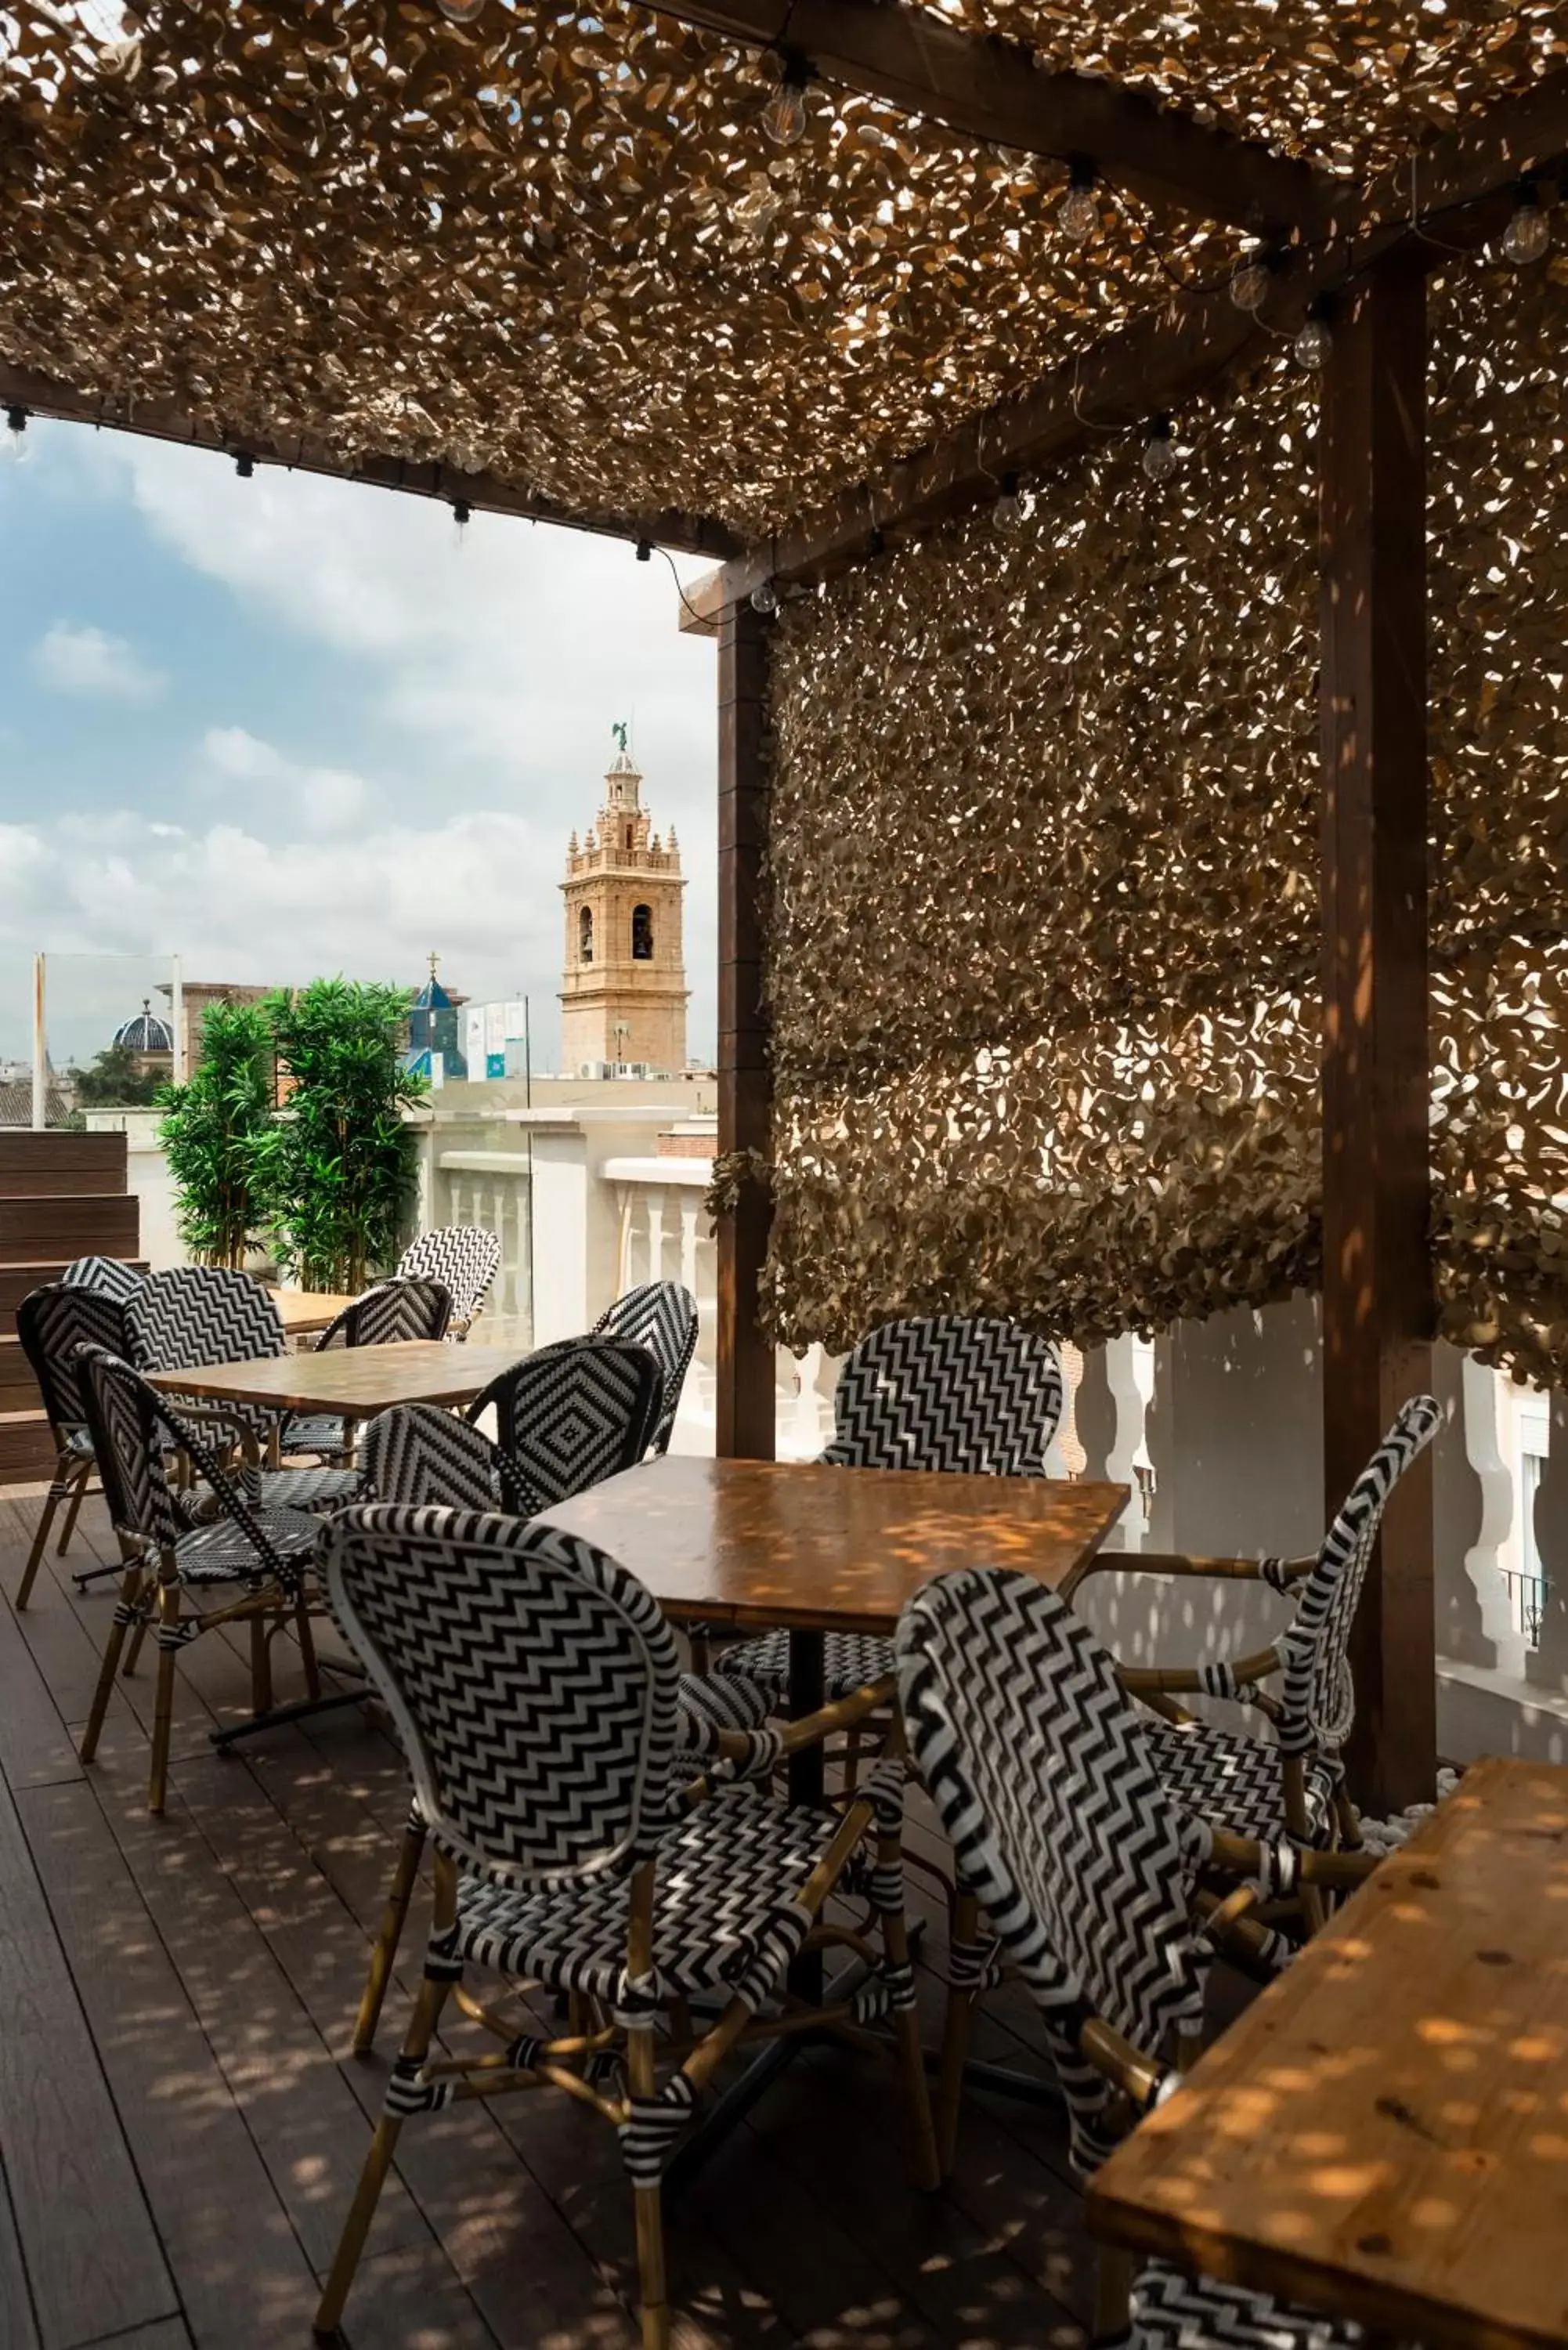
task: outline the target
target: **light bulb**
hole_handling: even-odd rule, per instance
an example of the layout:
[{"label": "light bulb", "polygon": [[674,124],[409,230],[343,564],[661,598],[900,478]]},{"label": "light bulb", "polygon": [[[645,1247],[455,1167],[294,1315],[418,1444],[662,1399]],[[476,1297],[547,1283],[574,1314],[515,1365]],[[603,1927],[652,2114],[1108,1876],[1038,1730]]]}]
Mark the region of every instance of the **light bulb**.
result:
[{"label": "light bulb", "polygon": [[1271,272],[1262,259],[1253,259],[1243,264],[1234,273],[1230,283],[1231,298],[1237,307],[1250,314],[1256,314],[1261,308],[1269,292]]},{"label": "light bulb", "polygon": [[487,0],[436,0],[441,12],[449,21],[462,25],[475,23],[483,13]]},{"label": "light bulb", "polygon": [[1303,369],[1311,372],[1321,371],[1326,365],[1332,351],[1333,338],[1329,326],[1321,318],[1310,317],[1301,328],[1293,344],[1293,357]]},{"label": "light bulb", "polygon": [[1503,254],[1515,265],[1527,265],[1542,258],[1551,245],[1551,229],[1548,215],[1539,203],[1535,186],[1532,181],[1525,180],[1519,182],[1517,205],[1501,237]]},{"label": "light bulb", "polygon": [[772,617],[778,611],[780,600],[777,588],[771,579],[764,579],[754,588],[749,599],[753,610],[763,617]]},{"label": "light bulb", "polygon": [[806,127],[806,111],[804,90],[796,79],[787,78],[776,87],[763,111],[763,127],[771,140],[779,146],[793,146],[802,139]]},{"label": "light bulb", "polygon": [[1008,474],[1003,479],[1002,491],[993,504],[992,514],[992,525],[1000,534],[1010,535],[1020,527],[1024,518],[1022,502],[1019,496],[1016,474]]},{"label": "light bulb", "polygon": [[1168,421],[1161,418],[1151,426],[1141,457],[1142,468],[1149,481],[1159,484],[1168,480],[1177,469],[1179,457]]},{"label": "light bulb", "polygon": [[31,452],[26,435],[26,414],[25,410],[14,407],[6,411],[5,432],[0,437],[0,459],[14,465],[27,463]]},{"label": "light bulb", "polygon": [[1085,244],[1100,226],[1099,208],[1092,184],[1075,181],[1068,188],[1056,208],[1056,223],[1063,235],[1072,244],[1078,245]]}]

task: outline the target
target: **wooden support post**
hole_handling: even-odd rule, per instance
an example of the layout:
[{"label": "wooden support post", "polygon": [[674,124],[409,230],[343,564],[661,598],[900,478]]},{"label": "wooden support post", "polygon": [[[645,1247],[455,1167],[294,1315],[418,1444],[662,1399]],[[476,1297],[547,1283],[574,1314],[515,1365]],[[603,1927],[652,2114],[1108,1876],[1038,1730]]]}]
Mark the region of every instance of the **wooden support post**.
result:
[{"label": "wooden support post", "polygon": [[[721,617],[719,652],[719,976],[718,1141],[720,1153],[752,1150],[769,1157],[772,1140],[772,1072],[768,1051],[768,1018],[763,1000],[763,938],[760,886],[767,837],[768,796],[763,754],[769,623],[743,603],[728,607]],[[734,1211],[720,1218],[717,1229],[716,1450],[720,1457],[774,1458],[774,1349],[757,1320],[758,1284],[768,1240],[770,1202],[763,1184],[747,1177]]]},{"label": "wooden support post", "polygon": [[[1425,293],[1422,258],[1407,244],[1372,266],[1335,321],[1322,431],[1323,1061],[1324,1474],[1329,1510],[1337,1510],[1400,1404],[1429,1387],[1433,1302],[1428,1238],[1425,473]],[[1377,1812],[1432,1796],[1435,1764],[1435,1610],[1430,1455],[1406,1475],[1387,1513],[1352,1639],[1358,1716],[1347,1762],[1356,1800]]]}]

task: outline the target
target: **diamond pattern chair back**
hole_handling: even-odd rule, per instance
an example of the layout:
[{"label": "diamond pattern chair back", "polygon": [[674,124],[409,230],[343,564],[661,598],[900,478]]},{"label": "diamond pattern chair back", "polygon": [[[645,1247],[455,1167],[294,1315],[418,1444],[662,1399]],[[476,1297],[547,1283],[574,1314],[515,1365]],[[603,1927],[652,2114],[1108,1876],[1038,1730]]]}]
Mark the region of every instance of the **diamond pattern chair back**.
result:
[{"label": "diamond pattern chair back", "polygon": [[452,1315],[452,1293],[439,1280],[399,1276],[375,1285],[342,1310],[317,1340],[316,1350],[445,1337]]},{"label": "diamond pattern chair back", "polygon": [[119,1356],[126,1352],[125,1304],[107,1291],[61,1282],[33,1291],[16,1309],[17,1336],[36,1378],[57,1444],[63,1444],[69,1431],[88,1424],[75,1356],[79,1346],[95,1346]]},{"label": "diamond pattern chair back", "polygon": [[445,1227],[420,1235],[405,1251],[398,1265],[399,1277],[425,1277],[442,1284],[452,1295],[452,1326],[456,1335],[465,1334],[482,1309],[501,1265],[502,1246],[496,1234],[477,1226]]},{"label": "diamond pattern chair back", "polygon": [[662,1408],[651,1440],[655,1453],[667,1453],[685,1378],[698,1345],[699,1321],[696,1302],[690,1291],[678,1282],[659,1281],[637,1286],[617,1300],[594,1325],[593,1334],[634,1341],[646,1347],[659,1364],[664,1381]]},{"label": "diamond pattern chair back", "polygon": [[466,1420],[440,1407],[420,1404],[390,1408],[368,1423],[361,1440],[358,1463],[374,1500],[414,1505],[431,1505],[489,1512],[497,1506],[522,1514],[523,1498],[519,1481],[508,1457]]},{"label": "diamond pattern chair back", "polygon": [[[260,1283],[243,1270],[190,1265],[150,1275],[126,1308],[130,1358],[141,1370],[165,1370],[275,1357],[286,1352],[286,1338],[275,1305]],[[225,1402],[224,1414],[265,1440],[278,1415],[262,1407]]]},{"label": "diamond pattern chair back", "polygon": [[665,1808],[676,1735],[679,1666],[673,1638],[652,1597],[636,1578],[592,1545],[562,1533],[493,1514],[376,1503],[349,1506],[327,1522],[320,1559],[334,1614],[391,1714],[413,1775],[417,1808],[441,1845],[462,1863],[516,1887],[626,1870],[649,1855],[670,1823]]},{"label": "diamond pattern chair back", "polygon": [[159,1550],[171,1550],[192,1528],[170,1485],[165,1468],[166,1451],[183,1451],[208,1486],[223,1515],[243,1530],[255,1556],[254,1581],[269,1574],[290,1590],[298,1584],[298,1566],[281,1555],[267,1536],[265,1525],[201,1436],[133,1367],[110,1354],[88,1346],[78,1357],[78,1379],[99,1469],[112,1522],[118,1530]]},{"label": "diamond pattern chair back", "polygon": [[524,1507],[531,1515],[642,1461],[662,1409],[663,1377],[648,1347],[625,1339],[587,1337],[559,1341],[535,1351],[500,1375],[469,1406],[464,1417],[475,1422],[491,1405],[496,1409],[499,1442],[520,1479]]},{"label": "diamond pattern chair back", "polygon": [[144,1284],[148,1276],[124,1262],[99,1255],[88,1255],[75,1260],[66,1267],[60,1277],[63,1285],[93,1289],[124,1303],[128,1302]]},{"label": "diamond pattern chair back", "polygon": [[891,1322],[877,1328],[857,1346],[844,1364],[835,1399],[835,1437],[822,1459],[843,1465],[1041,1476],[1064,1403],[1062,1376],[1054,1347],[1014,1324],[1002,1320],[943,1316]]},{"label": "diamond pattern chair back", "polygon": [[1355,1716],[1355,1690],[1348,1659],[1351,1631],[1384,1511],[1399,1479],[1434,1438],[1444,1419],[1440,1405],[1430,1396],[1417,1396],[1403,1407],[1329,1528],[1314,1570],[1298,1585],[1295,1615],[1279,1645],[1285,1659],[1280,1687],[1281,1719],[1276,1725],[1276,1739],[1283,1753],[1304,1755],[1315,1751],[1336,1756],[1348,1736]]},{"label": "diamond pattern chair back", "polygon": [[952,1842],[959,1878],[979,1899],[1039,2005],[1069,2105],[1075,2159],[1091,2169],[1114,2141],[1104,2126],[1109,2093],[1104,2078],[1076,2050],[1076,2032],[1086,2012],[1099,2014],[1147,2053],[1160,2056],[1173,2033],[1195,2033],[1201,2021],[1207,1948],[1189,1922],[1190,1881],[1202,1835],[1167,1794],[1110,1658],[1073,1610],[1030,1575],[979,1567],[937,1577],[905,1607],[894,1639],[901,1701],[913,1760]]}]

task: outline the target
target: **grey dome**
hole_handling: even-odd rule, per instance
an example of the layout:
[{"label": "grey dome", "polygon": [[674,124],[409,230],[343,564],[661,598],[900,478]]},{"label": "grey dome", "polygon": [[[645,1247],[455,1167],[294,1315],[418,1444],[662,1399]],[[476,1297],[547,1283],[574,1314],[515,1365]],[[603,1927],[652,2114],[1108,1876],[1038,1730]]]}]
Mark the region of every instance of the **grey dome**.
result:
[{"label": "grey dome", "polygon": [[172,1054],[174,1032],[169,1024],[151,1012],[149,1000],[144,998],[141,1012],[123,1024],[115,1034],[114,1044],[141,1054]]}]

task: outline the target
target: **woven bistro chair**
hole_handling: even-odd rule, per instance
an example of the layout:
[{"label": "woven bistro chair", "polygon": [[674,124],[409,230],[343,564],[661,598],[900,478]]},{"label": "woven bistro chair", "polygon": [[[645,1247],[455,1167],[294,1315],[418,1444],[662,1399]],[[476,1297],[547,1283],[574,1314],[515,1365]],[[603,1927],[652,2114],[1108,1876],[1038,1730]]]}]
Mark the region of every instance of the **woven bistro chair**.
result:
[{"label": "woven bistro chair", "polygon": [[67,1264],[60,1275],[60,1283],[65,1286],[88,1288],[126,1305],[149,1277],[127,1262],[98,1255],[86,1255]]},{"label": "woven bistro chair", "polygon": [[[673,1635],[646,1587],[610,1557],[562,1532],[490,1515],[370,1504],[339,1513],[323,1536],[322,1563],[333,1611],[397,1723],[434,1847],[434,1909],[421,1988],[315,2324],[319,2335],[337,2331],[385,2177],[406,2121],[458,2102],[556,2085],[615,2126],[635,2202],[644,2350],[664,2350],[670,2339],[660,2205],[662,2174],[716,2069],[737,2045],[793,2029],[798,2019],[782,2006],[788,1967],[804,1950],[846,1945],[871,1962],[864,1991],[812,2012],[814,2027],[848,2033],[871,2015],[891,2015],[920,2183],[934,2184],[934,2158],[902,1902],[902,1762],[889,1755],[843,1813],[791,1807],[753,1782],[674,1791],[680,1679]],[[566,2032],[535,2036],[470,1995],[462,1978],[472,1963],[569,1997]],[[821,1915],[850,1862],[869,1842],[880,1949]],[[448,1998],[499,2043],[487,2054],[431,2055]],[[765,1733],[764,1771],[781,1752],[823,1735],[821,1721]],[[724,2003],[715,2023],[700,2030],[691,2003],[717,1995]]]},{"label": "woven bistro chair", "polygon": [[[959,1878],[985,1909],[1000,1944],[1037,2005],[1066,2106],[1074,2167],[1085,2178],[1199,2053],[1207,1974],[1215,1950],[1271,1939],[1247,1921],[1270,1887],[1310,1872],[1327,1884],[1355,1880],[1359,1859],[1226,1836],[1188,1813],[1170,1794],[1146,1738],[1147,1722],[1121,1689],[1113,1660],[1067,1605],[1030,1575],[981,1567],[938,1577],[905,1606],[896,1637],[898,1688],[911,1756],[951,1840]],[[1131,2283],[1130,2324],[1137,2350],[1206,2350],[1223,2342],[1249,2350],[1323,2350],[1357,2337],[1274,2298],[1195,2280],[1155,2262]],[[1102,2254],[1096,2336],[1115,2338],[1128,2324],[1127,2265]],[[949,2161],[958,2081],[946,2049],[938,2129]],[[1221,1898],[1211,1887],[1217,1871],[1231,1886]]]},{"label": "woven bistro chair", "polygon": [[400,1278],[428,1277],[443,1284],[452,1294],[451,1336],[463,1340],[481,1314],[502,1263],[501,1243],[494,1233],[476,1226],[445,1227],[421,1234],[405,1251],[397,1268]]},{"label": "woven bistro chair", "polygon": [[[1253,1654],[1191,1668],[1120,1668],[1123,1686],[1148,1705],[1145,1738],[1168,1786],[1179,1802],[1217,1826],[1267,1840],[1285,1835],[1312,1848],[1360,1847],[1360,1826],[1345,1790],[1341,1754],[1354,1721],[1355,1691],[1349,1661],[1350,1635],[1385,1508],[1399,1480],[1442,1425],[1442,1409],[1431,1396],[1417,1396],[1403,1407],[1332,1523],[1317,1555],[1301,1559],[1214,1559],[1102,1554],[1090,1562],[1085,1578],[1105,1571],[1158,1572],[1194,1579],[1259,1580],[1295,1599],[1290,1624],[1272,1643]],[[1266,1738],[1194,1719],[1178,1701],[1183,1694],[1230,1701],[1269,1725]],[[1305,1923],[1321,1923],[1321,1905],[1310,1887],[1303,1891]]]},{"label": "woven bistro chair", "polygon": [[[342,1309],[317,1338],[311,1352],[372,1345],[439,1340],[447,1335],[452,1313],[452,1293],[443,1283],[431,1279],[399,1276],[376,1284]],[[284,1455],[317,1454],[337,1465],[348,1465],[353,1453],[354,1430],[340,1416],[324,1413],[290,1415],[284,1425],[279,1445]]]},{"label": "woven bistro chair", "polygon": [[[509,1458],[474,1426],[437,1406],[394,1406],[369,1422],[364,1433],[360,1460],[371,1500],[411,1506],[441,1506],[485,1513],[518,1509],[517,1480]],[[725,1734],[762,1731],[771,1705],[766,1692],[734,1677],[722,1679],[682,1673],[679,1688],[676,1771],[682,1785],[720,1760]],[[367,2054],[372,2046],[427,1838],[425,1821],[415,1806],[405,1829],[355,2027],[354,2053]]]},{"label": "woven bistro chair", "polygon": [[[188,1641],[223,1624],[249,1623],[254,1706],[259,1715],[272,1708],[269,1633],[292,1620],[298,1633],[311,1696],[320,1693],[309,1620],[306,1569],[320,1531],[318,1520],[298,1510],[254,1510],[200,1431],[130,1365],[100,1348],[87,1347],[77,1357],[78,1380],[107,1502],[125,1563],[122,1586],[80,1752],[84,1764],[94,1758],[128,1630],[133,1637],[126,1670],[132,1670],[148,1625],[155,1626],[158,1668],[149,1801],[154,1814],[164,1809],[175,1661]],[[219,1513],[198,1523],[192,1515],[191,1498],[171,1487],[163,1462],[166,1451],[182,1452],[194,1463]],[[234,1593],[218,1607],[182,1612],[184,1593]]]},{"label": "woven bistro chair", "polygon": [[[275,1305],[262,1284],[242,1270],[193,1265],[151,1275],[125,1307],[130,1359],[142,1371],[166,1371],[205,1365],[272,1359],[286,1354],[287,1341]],[[263,1458],[277,1458],[286,1416],[274,1408],[235,1401],[178,1398],[181,1418],[241,1447],[244,1459],[238,1475],[253,1508],[326,1511],[343,1505],[361,1490],[358,1473],[348,1467],[262,1468]]]},{"label": "woven bistro chair", "polygon": [[[935,1317],[891,1322],[874,1330],[856,1347],[843,1366],[835,1399],[835,1438],[820,1457],[823,1462],[850,1467],[933,1471],[1044,1478],[1047,1453],[1061,1417],[1064,1391],[1059,1360],[1054,1346],[1011,1322],[985,1318]],[[826,1696],[846,1695],[892,1670],[890,1643],[873,1636],[828,1632],[824,1642]],[[782,1629],[726,1648],[716,1659],[716,1671],[734,1671],[771,1690],[782,1706],[789,1689],[789,1637]]]},{"label": "woven bistro chair", "polygon": [[56,1555],[64,1556],[94,1471],[95,1455],[75,1360],[78,1348],[89,1344],[122,1355],[126,1347],[124,1305],[108,1291],[60,1282],[31,1292],[16,1309],[17,1336],[38,1386],[57,1452],[56,1465],[16,1598],[17,1612],[26,1608],[57,1507],[68,1503]]},{"label": "woven bistro chair", "polygon": [[593,1326],[593,1335],[629,1340],[644,1345],[653,1356],[664,1378],[662,1408],[650,1440],[652,1451],[660,1456],[667,1454],[684,1384],[700,1336],[697,1301],[681,1284],[662,1280],[635,1287],[615,1301]]},{"label": "woven bistro chair", "polygon": [[510,1365],[471,1402],[463,1415],[472,1424],[494,1409],[499,1445],[520,1480],[524,1512],[530,1516],[642,1461],[662,1411],[662,1375],[649,1347],[632,1339],[589,1337],[554,1342]]}]

